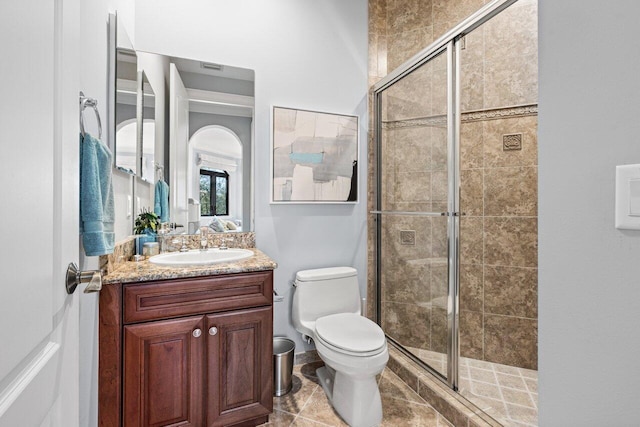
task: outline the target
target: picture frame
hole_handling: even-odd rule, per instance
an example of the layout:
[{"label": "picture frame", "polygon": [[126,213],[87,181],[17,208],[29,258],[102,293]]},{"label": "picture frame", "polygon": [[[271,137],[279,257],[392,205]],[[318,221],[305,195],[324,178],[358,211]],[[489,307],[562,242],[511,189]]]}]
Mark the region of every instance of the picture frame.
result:
[{"label": "picture frame", "polygon": [[358,202],[359,120],[358,116],[276,106],[272,106],[271,165],[271,203],[277,204],[306,203],[311,204],[324,203],[337,204]]}]

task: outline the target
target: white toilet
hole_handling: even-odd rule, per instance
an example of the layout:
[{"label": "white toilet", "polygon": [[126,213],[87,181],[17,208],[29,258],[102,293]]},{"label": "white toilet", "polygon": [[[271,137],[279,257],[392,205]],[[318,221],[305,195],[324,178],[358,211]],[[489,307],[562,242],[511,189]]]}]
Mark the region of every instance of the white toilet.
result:
[{"label": "white toilet", "polygon": [[330,402],[343,419],[352,427],[376,427],[382,421],[382,408],[380,395],[375,376],[382,372],[388,360],[387,343],[382,329],[375,323],[361,315],[360,296],[356,270],[349,267],[334,267],[301,271],[297,273],[295,283],[296,289],[293,299],[292,316],[295,329],[315,342],[316,348],[326,366],[317,370],[318,377]]}]

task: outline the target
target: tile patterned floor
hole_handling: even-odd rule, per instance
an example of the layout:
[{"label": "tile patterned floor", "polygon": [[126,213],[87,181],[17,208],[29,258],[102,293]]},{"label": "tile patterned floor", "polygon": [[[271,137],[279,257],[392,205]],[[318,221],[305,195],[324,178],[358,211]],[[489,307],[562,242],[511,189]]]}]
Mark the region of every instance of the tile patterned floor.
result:
[{"label": "tile patterned floor", "polygon": [[[346,426],[331,406],[316,376],[315,370],[324,364],[321,362],[313,362],[294,366],[293,388],[291,392],[281,397],[274,397],[274,410],[265,426],[276,426],[280,427],[291,426],[300,427],[333,426]],[[398,427],[402,426],[421,427],[453,427],[448,421],[411,389],[388,368],[379,377],[379,385],[382,399],[383,411],[383,421],[381,426]]]},{"label": "tile patterned floor", "polygon": [[[461,357],[459,366],[460,376],[459,393],[506,427],[534,427],[538,425],[538,412],[537,371]],[[411,351],[439,372],[446,372],[445,354],[415,349],[408,349]]]},{"label": "tile patterned floor", "polygon": [[506,426],[521,427],[533,427],[538,425],[538,414],[537,371],[471,359],[461,358],[460,367],[460,381],[459,390],[462,395],[474,403],[481,409]]}]

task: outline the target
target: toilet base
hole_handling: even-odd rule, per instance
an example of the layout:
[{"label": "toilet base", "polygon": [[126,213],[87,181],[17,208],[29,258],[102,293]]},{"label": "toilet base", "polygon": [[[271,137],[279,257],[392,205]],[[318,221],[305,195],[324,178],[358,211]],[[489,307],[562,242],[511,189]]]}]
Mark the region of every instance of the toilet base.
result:
[{"label": "toilet base", "polygon": [[378,426],[382,420],[382,410],[381,399],[375,375],[370,377],[358,378],[352,377],[336,371],[327,365],[316,370],[320,383],[334,409],[351,427],[371,427]]}]

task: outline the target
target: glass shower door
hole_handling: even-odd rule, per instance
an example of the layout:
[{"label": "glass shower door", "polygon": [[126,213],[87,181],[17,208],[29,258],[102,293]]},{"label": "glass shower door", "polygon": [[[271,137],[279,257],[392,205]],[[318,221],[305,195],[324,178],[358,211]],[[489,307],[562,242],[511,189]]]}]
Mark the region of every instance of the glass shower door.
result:
[{"label": "glass shower door", "polygon": [[451,349],[452,307],[450,303],[450,237],[454,218],[448,213],[454,211],[452,182],[453,130],[451,77],[452,47],[450,43],[408,74],[392,83],[377,94],[378,151],[378,188],[376,213],[377,225],[377,271],[379,291],[379,321],[388,337],[445,379],[451,375],[449,360]]}]

